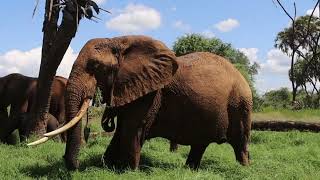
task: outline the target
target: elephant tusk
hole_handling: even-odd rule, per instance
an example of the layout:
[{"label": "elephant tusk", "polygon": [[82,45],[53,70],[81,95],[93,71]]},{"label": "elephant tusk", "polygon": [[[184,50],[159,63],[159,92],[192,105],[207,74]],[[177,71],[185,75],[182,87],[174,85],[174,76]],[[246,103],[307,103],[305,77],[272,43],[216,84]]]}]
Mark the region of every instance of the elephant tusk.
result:
[{"label": "elephant tusk", "polygon": [[49,137],[51,137],[62,133],[66,131],[72,127],[81,120],[82,116],[86,113],[87,108],[89,107],[90,99],[85,99],[81,107],[81,108],[77,114],[73,119],[63,126],[58,129],[55,130],[48,133],[45,133],[44,136]]},{"label": "elephant tusk", "polygon": [[41,144],[47,141],[52,137],[61,133],[69,129],[75,125],[76,123],[80,121],[82,117],[85,113],[88,107],[89,107],[90,99],[85,99],[81,107],[81,108],[75,117],[70,121],[62,127],[51,132],[44,134],[45,137],[42,138],[36,141],[32,142],[26,145],[29,146],[33,146]]},{"label": "elephant tusk", "polygon": [[38,140],[27,144],[27,146],[33,146],[41,144],[49,140],[49,137],[44,137]]}]

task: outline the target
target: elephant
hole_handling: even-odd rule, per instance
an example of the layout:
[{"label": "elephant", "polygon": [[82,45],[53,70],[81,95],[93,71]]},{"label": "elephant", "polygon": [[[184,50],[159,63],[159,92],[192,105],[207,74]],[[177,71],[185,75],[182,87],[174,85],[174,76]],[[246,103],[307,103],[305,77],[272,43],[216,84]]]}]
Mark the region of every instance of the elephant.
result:
[{"label": "elephant", "polygon": [[[22,119],[31,118],[31,114],[27,115],[23,113],[31,113],[35,105],[35,101],[37,92],[37,79],[19,74],[18,73],[14,73],[0,78],[0,114],[6,114],[9,118],[1,118],[0,138],[2,142],[7,140],[5,140],[15,129],[19,129],[20,140],[24,141],[26,133],[26,126],[18,125],[23,123],[19,121],[31,122]],[[59,124],[63,124],[65,120],[64,115],[65,117],[64,96],[67,80],[66,79],[57,75],[54,80],[51,93],[52,93],[50,110],[49,111],[57,120]],[[65,133],[61,135],[62,140],[65,141],[66,137]],[[8,115],[7,108],[10,105],[10,115]]]},{"label": "elephant", "polygon": [[[21,113],[14,118],[9,120],[10,119],[5,120],[8,122],[15,125],[15,129],[16,127],[19,131],[19,134],[26,134],[25,129],[26,131],[25,127],[29,125],[33,117],[34,116],[30,113],[26,112],[25,113]],[[59,127],[59,123],[58,121],[52,114],[48,113],[47,123],[46,130],[48,132],[52,131],[58,128]],[[18,142],[14,134],[13,133],[8,135],[7,135],[5,139],[3,141],[4,143],[12,145],[17,144]],[[20,142],[24,140],[22,136],[20,139]],[[62,141],[65,139],[61,138]],[[0,120],[4,120],[3,118]]]},{"label": "elephant", "polygon": [[78,157],[81,140],[81,118],[95,92],[96,86],[101,89],[104,102],[111,108],[117,117],[117,125],[115,133],[103,157],[105,162],[118,168],[129,167],[133,169],[138,167],[140,159],[140,151],[145,140],[157,137],[162,137],[183,145],[190,145],[191,149],[186,162],[189,167],[195,169],[199,167],[202,156],[206,148],[210,143],[215,142],[219,144],[227,142],[233,147],[236,159],[241,165],[249,165],[249,154],[248,145],[250,136],[252,105],[252,95],[249,85],[237,69],[227,60],[217,55],[205,52],[191,53],[177,58],[173,52],[161,42],[150,37],[144,36],[123,36],[111,38],[99,38],[88,41],[81,50],[74,64],[70,74],[66,90],[66,117],[67,123],[62,127],[52,132],[44,134],[44,138],[28,145],[34,145],[39,144],[60,133],[67,130],[67,140],[64,158],[67,169],[74,170],[79,167]]},{"label": "elephant", "polygon": [[[115,125],[115,116],[116,116],[115,112],[112,112],[113,109],[111,108],[106,107],[103,114],[101,121],[101,125],[103,129],[107,132],[112,132],[114,131],[116,126]],[[170,149],[169,147],[170,152],[174,152],[177,151],[178,147],[178,144],[172,141],[170,141]]]}]

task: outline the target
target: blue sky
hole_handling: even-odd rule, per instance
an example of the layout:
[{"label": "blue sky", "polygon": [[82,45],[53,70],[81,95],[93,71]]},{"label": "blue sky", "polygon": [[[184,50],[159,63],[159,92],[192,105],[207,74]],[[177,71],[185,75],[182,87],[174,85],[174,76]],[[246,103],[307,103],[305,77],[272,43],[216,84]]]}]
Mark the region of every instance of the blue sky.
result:
[{"label": "blue sky", "polygon": [[[262,67],[259,74],[256,78],[256,85],[260,93],[281,87],[290,87],[287,74],[290,59],[273,47],[276,34],[289,25],[289,19],[278,6],[274,4],[272,0],[201,0],[195,1],[175,0],[97,0],[102,7],[112,11],[111,15],[103,13],[98,16],[102,19],[97,23],[87,20],[82,20],[77,33],[57,73],[67,77],[73,63],[79,51],[86,41],[92,38],[101,37],[112,37],[127,34],[145,34],[161,40],[171,47],[176,38],[187,33],[201,33],[206,36],[219,38],[244,52],[252,62],[258,62]],[[2,20],[0,27],[0,76],[14,72],[18,72],[31,76],[37,76],[39,67],[42,38],[41,30],[43,19],[44,0],[40,0],[39,8],[32,19],[32,12],[35,5],[35,0],[10,0],[2,3],[2,9],[0,13]],[[315,0],[296,0],[298,15],[304,15],[314,6]],[[293,1],[287,0],[285,4],[289,11],[293,12]]]}]

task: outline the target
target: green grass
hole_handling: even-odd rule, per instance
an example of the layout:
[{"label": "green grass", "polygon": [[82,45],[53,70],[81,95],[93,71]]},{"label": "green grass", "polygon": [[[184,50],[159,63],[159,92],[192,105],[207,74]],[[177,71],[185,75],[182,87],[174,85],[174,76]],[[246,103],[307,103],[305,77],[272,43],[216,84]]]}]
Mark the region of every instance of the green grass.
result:
[{"label": "green grass", "polygon": [[65,145],[57,142],[51,141],[45,144],[31,148],[23,146],[16,146],[0,145],[0,175],[1,179],[56,179],[60,178],[65,179],[71,178],[78,179],[151,179],[276,179],[315,179],[320,177],[320,134],[306,132],[302,133],[298,132],[263,132],[253,131],[250,147],[251,165],[247,167],[243,167],[236,162],[234,156],[231,146],[227,144],[219,145],[215,144],[211,144],[206,151],[202,160],[199,171],[193,171],[184,166],[185,161],[189,150],[189,146],[180,146],[178,152],[174,153],[169,152],[169,144],[167,140],[159,138],[154,139],[146,143],[143,148],[140,169],[135,171],[129,170],[123,172],[119,172],[103,167],[101,157],[111,137],[98,137],[89,141],[81,150],[80,158],[81,166],[78,172],[68,172],[64,167],[62,156],[64,152]]},{"label": "green grass", "polygon": [[[12,146],[0,144],[0,179],[110,179],[157,179],[161,180],[168,179],[257,179],[318,179],[320,176],[320,134],[308,132],[299,132],[295,131],[287,132],[266,132],[252,131],[250,150],[251,165],[247,167],[243,167],[236,162],[233,151],[230,145],[226,144],[218,145],[213,143],[207,149],[201,162],[200,169],[196,171],[191,170],[184,165],[190,148],[189,146],[180,146],[176,153],[169,152],[169,144],[167,140],[160,138],[156,138],[149,141],[144,144],[142,152],[140,166],[139,170],[129,170],[120,172],[104,167],[101,158],[112,137],[105,137],[98,135],[102,130],[100,126],[100,122],[96,120],[90,123],[91,131],[98,132],[98,134],[95,138],[91,138],[87,144],[83,146],[80,152],[80,167],[78,171],[73,172],[69,172],[65,169],[62,157],[64,153],[65,144],[57,142],[51,141],[45,144],[30,148],[23,145]],[[101,109],[99,110],[93,110],[90,114],[92,118],[101,116]],[[318,112],[305,110],[303,113],[315,116]],[[272,113],[265,111],[261,113]]]},{"label": "green grass", "polygon": [[308,109],[296,110],[284,109],[264,108],[261,112],[257,112],[253,114],[253,120],[273,120],[282,121],[287,120],[294,121],[313,122],[320,122],[320,109]]}]

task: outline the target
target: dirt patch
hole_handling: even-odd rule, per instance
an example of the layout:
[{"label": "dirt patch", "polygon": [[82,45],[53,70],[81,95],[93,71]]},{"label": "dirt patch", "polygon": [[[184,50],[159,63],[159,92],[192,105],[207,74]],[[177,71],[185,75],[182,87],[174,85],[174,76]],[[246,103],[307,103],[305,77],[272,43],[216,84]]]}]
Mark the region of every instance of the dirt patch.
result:
[{"label": "dirt patch", "polygon": [[255,121],[253,122],[252,123],[252,128],[253,130],[272,131],[287,131],[294,130],[303,131],[320,132],[320,123],[309,123],[305,122],[289,121]]}]

